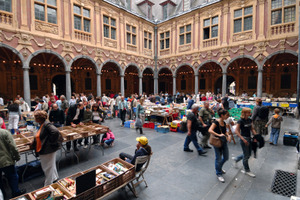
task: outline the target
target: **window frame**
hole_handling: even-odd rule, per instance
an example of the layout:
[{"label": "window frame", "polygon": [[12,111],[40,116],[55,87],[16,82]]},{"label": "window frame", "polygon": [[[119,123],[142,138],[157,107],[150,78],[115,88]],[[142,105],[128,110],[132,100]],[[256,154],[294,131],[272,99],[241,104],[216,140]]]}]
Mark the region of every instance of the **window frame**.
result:
[{"label": "window frame", "polygon": [[[249,31],[253,31],[254,25],[254,6],[252,5],[247,6],[242,8],[236,9],[233,11],[233,34],[236,34]],[[252,21],[251,22],[251,29],[245,30],[245,19],[251,17]],[[240,31],[235,31],[235,23],[237,20],[241,20],[241,27]],[[242,10],[242,12],[241,16],[235,17],[235,12],[239,10]],[[252,12],[249,14],[245,14],[245,9],[252,7],[250,8],[252,8]]]},{"label": "window frame", "polygon": [[[34,19],[38,21],[44,22],[52,24],[54,24],[58,25],[58,5],[57,0],[56,1],[56,6],[54,6],[50,4],[48,4],[48,0],[44,0],[44,2],[38,1],[39,0],[34,0],[33,4],[34,10]],[[35,9],[35,5],[43,6],[44,8],[44,20],[38,19],[36,17]],[[48,12],[48,8],[56,10],[56,23],[50,22],[49,21]]]},{"label": "window frame", "polygon": [[147,49],[152,50],[152,35],[153,35],[152,33],[148,31],[144,31],[144,49]]},{"label": "window frame", "polygon": [[[4,10],[0,9],[1,12],[5,12],[12,13],[12,6],[13,8],[12,4],[13,4],[12,0],[10,0],[9,3],[10,9],[9,7],[10,10],[8,11],[9,10]],[[7,3],[9,2],[4,1],[4,7],[5,9],[6,5],[5,3]]]},{"label": "window frame", "polygon": [[[92,30],[91,25],[92,27],[91,19],[91,9],[74,3],[73,6],[73,18],[74,22],[73,24],[74,28],[76,31],[80,31],[91,34],[92,32]],[[75,17],[77,17],[81,19],[81,29],[79,29],[75,28]],[[89,31],[85,31],[85,27],[84,24],[85,20],[88,20],[89,22]],[[78,14],[74,12],[74,8],[75,6],[80,7],[80,14]],[[89,12],[89,17],[85,16],[84,14],[84,10],[88,10]]]},{"label": "window frame", "polygon": [[[170,39],[171,41],[170,36],[170,30],[167,30],[167,31],[159,33],[160,41],[160,50],[165,50],[170,49]],[[168,49],[166,46],[167,46],[167,40],[169,41],[168,45]],[[161,37],[163,33],[163,38],[161,38]],[[161,48],[162,46],[163,43],[163,48]],[[168,32],[168,37],[167,35]]]},{"label": "window frame", "polygon": [[[137,46],[137,27],[129,24],[127,22],[126,24],[126,43],[130,45]],[[130,40],[128,40],[128,35],[130,38]],[[134,27],[135,31],[134,33],[133,29]],[[129,27],[129,31],[127,28],[127,27]],[[136,42],[133,42],[134,41]]]},{"label": "window frame", "polygon": [[[203,40],[205,40],[214,39],[219,37],[219,15],[215,15],[217,16],[210,17],[203,20]],[[214,27],[218,27],[217,36],[212,37],[212,32]],[[204,38],[204,29],[206,29],[209,28],[209,36],[208,38]],[[218,19],[218,23],[214,24],[213,23],[213,19],[217,17]],[[205,26],[205,21],[208,20],[209,18],[210,24],[207,26]]]},{"label": "window frame", "polygon": [[[190,23],[191,24],[184,25],[179,27],[179,46],[184,45],[191,44],[192,42],[192,24]],[[190,41],[191,42],[187,43],[187,35],[190,34]],[[182,44],[181,45],[181,41],[180,39],[182,35],[184,39],[184,40]],[[181,34],[180,32],[181,28],[185,29],[184,30]],[[190,26],[190,30],[188,32],[187,27]]]},{"label": "window frame", "polygon": [[[103,37],[106,38],[114,40],[117,40],[117,28],[116,23],[117,25],[116,20],[117,22],[116,18],[111,17],[108,15],[104,14],[102,15],[103,29]],[[108,37],[106,37],[104,33],[105,29],[105,26],[109,27],[108,28]],[[104,20],[105,17],[108,18],[108,23],[105,23]],[[114,30],[114,39],[112,36],[112,30]],[[114,21],[114,26],[112,22],[112,21]]]},{"label": "window frame", "polygon": [[[296,22],[297,18],[297,1],[295,1],[295,3],[289,5],[285,5],[285,0],[280,0],[281,2],[281,7],[273,8],[272,7],[272,2],[271,0],[270,7],[270,22],[271,26],[274,26],[284,24]],[[294,20],[293,20],[286,22],[285,21],[285,12],[286,12],[285,10],[289,8],[294,8]],[[277,12],[275,11],[280,11],[281,13],[281,22],[279,23],[274,23],[273,25],[273,21],[272,14],[273,12]]]}]

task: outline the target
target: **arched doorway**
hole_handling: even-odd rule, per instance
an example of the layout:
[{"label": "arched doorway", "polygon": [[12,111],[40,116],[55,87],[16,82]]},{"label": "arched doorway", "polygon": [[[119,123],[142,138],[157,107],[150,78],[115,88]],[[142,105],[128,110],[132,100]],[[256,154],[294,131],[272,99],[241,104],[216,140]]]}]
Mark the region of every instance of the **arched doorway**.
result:
[{"label": "arched doorway", "polygon": [[194,78],[194,73],[193,68],[187,65],[184,65],[179,68],[178,69],[176,73],[176,86],[178,91],[187,94],[193,94],[195,90],[194,89],[195,85],[194,87],[195,77]]},{"label": "arched doorway", "polygon": [[244,57],[246,58],[240,58],[235,60],[228,66],[227,73],[227,77],[231,77],[229,76],[235,77],[235,92],[237,96],[241,95],[244,92],[248,93],[249,96],[252,96],[257,90],[257,84],[258,68],[255,62],[249,58]]},{"label": "arched doorway", "polygon": [[158,76],[158,91],[163,93],[167,93],[172,95],[173,85],[172,74],[171,70],[167,68],[164,68],[160,70]]},{"label": "arched doorway", "polygon": [[[52,79],[52,91],[55,95],[59,96],[61,95],[65,95],[66,93],[66,76],[62,74],[60,75],[55,75]],[[74,86],[73,79],[71,79],[71,90],[74,91]]]},{"label": "arched doorway", "polygon": [[213,62],[209,62],[200,67],[199,72],[199,90],[201,93],[205,93],[209,91],[213,93],[217,94],[222,92],[222,69],[217,63]]},{"label": "arched doorway", "polygon": [[[29,74],[30,76],[30,84],[31,96],[33,97],[37,97],[35,96],[41,97],[52,92],[53,92],[52,78],[56,76],[57,75],[61,75],[65,74],[65,70],[64,65],[60,58],[59,57],[53,54],[49,53],[39,53],[31,59],[29,66],[30,66]],[[60,88],[66,87],[66,81],[60,83],[63,84],[58,86]],[[66,95],[66,90],[61,89],[61,94]]]},{"label": "arched doorway", "polygon": [[139,92],[139,83],[138,70],[136,66],[131,65],[127,67],[125,71],[125,78],[124,82],[125,88],[125,96],[130,96],[132,94],[138,94]]},{"label": "arched doorway", "polygon": [[79,58],[73,62],[71,68],[72,72],[71,75],[74,80],[75,80],[74,85],[72,88],[74,92],[80,93],[85,92],[83,93],[88,94],[92,93],[95,97],[97,94],[97,82],[96,67],[94,63],[90,60],[85,58]]},{"label": "arched doorway", "polygon": [[[236,85],[235,78],[232,76],[227,76],[226,93],[228,93],[230,95],[235,95],[236,93]],[[220,76],[216,81],[215,86],[215,90],[213,90],[217,93],[216,94],[222,93],[223,76]]]},{"label": "arched doorway", "polygon": [[263,67],[263,96],[278,97],[292,97],[296,98],[295,94],[297,94],[296,90],[297,90],[297,76],[297,56],[287,53],[279,53],[269,58],[265,63]]},{"label": "arched doorway", "polygon": [[23,89],[24,91],[23,84],[23,70],[22,68],[23,64],[18,55],[8,48],[2,47],[0,47],[0,71],[1,69],[0,78],[0,86],[1,84],[0,91],[1,97],[5,100],[9,99],[13,99],[18,95],[24,96]]},{"label": "arched doorway", "polygon": [[107,95],[111,94],[112,93],[116,94],[121,92],[120,87],[120,72],[119,68],[116,63],[111,62],[107,62],[102,68],[101,73],[102,73],[101,78],[101,91]]},{"label": "arched doorway", "polygon": [[155,93],[154,92],[154,85],[153,70],[152,70],[148,68],[146,68],[143,73],[143,93],[144,91],[147,95]]}]

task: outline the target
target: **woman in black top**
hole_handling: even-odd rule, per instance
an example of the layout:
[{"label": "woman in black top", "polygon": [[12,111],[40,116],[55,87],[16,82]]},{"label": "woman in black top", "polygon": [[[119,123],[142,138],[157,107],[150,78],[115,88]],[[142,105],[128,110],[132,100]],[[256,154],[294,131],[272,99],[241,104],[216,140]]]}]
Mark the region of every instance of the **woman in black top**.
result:
[{"label": "woman in black top", "polygon": [[241,119],[237,122],[237,124],[235,132],[240,139],[240,142],[243,152],[244,153],[239,156],[235,157],[233,157],[234,162],[235,160],[235,165],[236,163],[243,159],[243,162],[244,170],[241,170],[241,172],[246,174],[253,178],[256,176],[250,170],[249,166],[248,161],[251,155],[251,132],[255,135],[257,134],[253,126],[252,121],[249,117],[250,117],[251,113],[251,109],[249,108],[243,108],[242,111],[241,115]]},{"label": "woman in black top", "polygon": [[220,182],[225,182],[224,178],[223,178],[222,174],[225,174],[225,172],[222,168],[225,162],[228,160],[229,154],[227,143],[227,140],[230,141],[230,136],[226,131],[226,123],[223,121],[225,120],[229,117],[229,113],[227,110],[220,108],[218,111],[219,118],[213,122],[208,131],[215,136],[220,138],[222,142],[222,146],[220,148],[214,147],[215,153],[215,165],[216,173],[217,177]]}]

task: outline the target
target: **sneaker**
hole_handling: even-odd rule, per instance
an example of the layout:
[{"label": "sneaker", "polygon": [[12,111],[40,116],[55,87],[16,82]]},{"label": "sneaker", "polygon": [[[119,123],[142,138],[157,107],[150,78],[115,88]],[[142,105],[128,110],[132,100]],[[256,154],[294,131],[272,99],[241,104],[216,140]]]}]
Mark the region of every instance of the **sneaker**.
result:
[{"label": "sneaker", "polygon": [[199,155],[203,155],[207,153],[207,151],[203,150],[202,151],[198,151]]},{"label": "sneaker", "polygon": [[238,167],[236,157],[232,157],[234,169],[235,167],[237,170]]},{"label": "sneaker", "polygon": [[88,148],[88,145],[84,145],[83,149],[84,147],[84,149]]},{"label": "sneaker", "polygon": [[206,149],[210,149],[213,148],[208,145],[204,145],[203,148]]},{"label": "sneaker", "polygon": [[241,172],[253,178],[254,178],[257,176],[254,174],[250,171],[246,172],[245,170],[241,170]]},{"label": "sneaker", "polygon": [[193,152],[193,150],[191,149],[184,149],[185,152]]},{"label": "sneaker", "polygon": [[222,169],[222,174],[226,174],[226,171]]},{"label": "sneaker", "polygon": [[225,179],[220,175],[217,176],[217,177],[220,182],[224,183],[225,181]]},{"label": "sneaker", "polygon": [[275,145],[271,142],[269,144],[271,145]]}]

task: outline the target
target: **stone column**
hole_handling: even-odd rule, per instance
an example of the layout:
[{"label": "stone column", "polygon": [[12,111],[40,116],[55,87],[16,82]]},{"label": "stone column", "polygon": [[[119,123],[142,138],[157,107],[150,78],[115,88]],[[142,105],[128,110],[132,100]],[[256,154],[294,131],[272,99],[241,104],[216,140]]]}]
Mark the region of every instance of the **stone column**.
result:
[{"label": "stone column", "polygon": [[221,73],[223,74],[222,85],[222,96],[224,97],[226,95],[227,91],[227,73],[225,72]]},{"label": "stone column", "polygon": [[120,84],[121,82],[121,95],[124,96],[125,95],[124,91],[125,93],[124,80],[124,75],[120,75],[121,79]]},{"label": "stone column", "polygon": [[98,74],[97,75],[97,96],[101,96],[101,73],[100,73]]},{"label": "stone column", "polygon": [[257,97],[262,97],[262,90],[263,76],[263,71],[264,70],[260,69],[258,71],[257,87]]},{"label": "stone column", "polygon": [[195,93],[197,96],[199,89],[199,83],[198,79],[199,75],[197,74],[195,74]]},{"label": "stone column", "polygon": [[142,95],[143,91],[142,78],[142,76],[139,76],[139,95]]},{"label": "stone column", "polygon": [[176,76],[173,76],[173,96],[176,95]]},{"label": "stone column", "polygon": [[157,72],[154,72],[154,94],[158,94],[158,77]]},{"label": "stone column", "polygon": [[31,97],[30,90],[30,84],[29,71],[29,67],[24,67],[23,70],[23,79],[24,95],[24,99],[28,104],[31,108],[31,99],[30,95]]},{"label": "stone column", "polygon": [[70,71],[66,71],[65,74],[66,72],[66,97],[68,101],[71,99],[71,84]]}]

